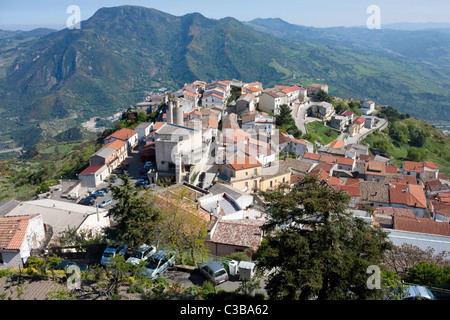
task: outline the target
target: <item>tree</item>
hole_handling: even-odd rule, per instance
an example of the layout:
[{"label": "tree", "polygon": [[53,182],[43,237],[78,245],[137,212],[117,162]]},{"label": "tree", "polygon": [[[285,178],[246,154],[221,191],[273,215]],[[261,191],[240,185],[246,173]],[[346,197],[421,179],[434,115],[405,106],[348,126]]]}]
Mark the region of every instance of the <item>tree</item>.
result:
[{"label": "tree", "polygon": [[137,122],[143,122],[147,121],[147,116],[145,112],[143,111],[139,111],[141,112],[138,112],[136,119]]},{"label": "tree", "polygon": [[291,114],[292,111],[290,107],[286,104],[282,104],[280,107],[280,109],[279,114],[275,116],[276,118],[276,124],[277,126],[281,126],[286,125],[284,124],[291,126],[294,121]]},{"label": "tree", "polygon": [[122,186],[114,186],[110,185],[113,199],[118,200],[116,204],[108,211],[108,216],[111,216],[116,222],[115,226],[107,230],[111,238],[118,242],[124,242],[133,247],[137,247],[154,238],[156,228],[156,224],[160,216],[158,211],[154,206],[148,194],[139,195],[137,190],[133,185],[126,171],[122,177]]},{"label": "tree", "polygon": [[291,108],[286,104],[284,104],[280,106],[280,112],[279,114],[275,116],[276,120],[276,124],[277,128],[280,128],[280,131],[291,135],[298,139],[301,138],[302,133],[298,128],[295,123],[295,121],[291,114],[292,112]]},{"label": "tree", "polygon": [[385,138],[378,140],[374,142],[373,147],[381,152],[387,153],[389,150],[389,143]]},{"label": "tree", "polygon": [[410,136],[409,130],[407,126],[403,124],[396,121],[396,122],[389,123],[388,127],[389,131],[389,135],[395,140],[401,143],[408,143]]},{"label": "tree", "polygon": [[415,147],[422,147],[425,145],[427,136],[425,132],[419,129],[415,128],[414,129],[410,131],[410,144]]},{"label": "tree", "polygon": [[350,197],[343,191],[335,190],[324,181],[319,181],[313,176],[307,176],[290,189],[285,185],[276,190],[262,193],[271,216],[262,228],[265,233],[270,235],[265,238],[257,252],[261,269],[267,271],[271,270],[266,288],[270,299],[317,299],[321,300],[338,299],[363,299],[380,297],[380,290],[370,290],[367,286],[367,268],[372,265],[381,265],[384,254],[390,247],[390,243],[386,241],[387,235],[382,229],[372,227],[361,219],[355,218],[346,210]]},{"label": "tree", "polygon": [[105,276],[109,283],[106,292],[107,297],[110,299],[119,293],[120,285],[127,281],[128,277],[136,275],[139,277],[143,270],[143,261],[137,265],[126,262],[123,256],[116,255],[116,256],[109,259],[109,263],[105,267]]},{"label": "tree", "polygon": [[420,248],[409,244],[404,244],[401,246],[395,246],[390,250],[386,254],[384,263],[388,269],[392,270],[399,274],[404,274],[409,269],[413,267],[417,264],[422,261],[438,265],[444,268],[450,267],[450,251],[443,251],[438,254],[436,254],[434,249],[430,247],[426,251]]},{"label": "tree", "polygon": [[408,149],[406,158],[411,161],[415,161],[417,162],[424,161],[427,155],[427,151],[426,150],[421,148],[412,147]]},{"label": "tree", "polygon": [[425,285],[431,285],[448,283],[449,280],[446,275],[443,267],[436,264],[430,263],[424,262],[426,261],[422,261],[407,270],[407,273],[405,277],[405,281],[416,284]]},{"label": "tree", "polygon": [[205,240],[207,233],[208,223],[199,216],[196,204],[192,203],[188,198],[187,189],[182,188],[176,189],[166,189],[162,196],[158,196],[155,200],[158,204],[158,208],[161,212],[161,219],[158,224],[159,238],[162,242],[170,247],[177,252],[182,264],[184,264],[184,251],[188,249],[192,261],[196,264],[196,254],[201,255],[205,254],[207,251],[205,244]]},{"label": "tree", "polygon": [[332,100],[330,96],[329,97],[328,93],[323,90],[319,90],[318,94],[317,95],[317,96],[320,101],[324,101],[330,103],[332,102]]}]

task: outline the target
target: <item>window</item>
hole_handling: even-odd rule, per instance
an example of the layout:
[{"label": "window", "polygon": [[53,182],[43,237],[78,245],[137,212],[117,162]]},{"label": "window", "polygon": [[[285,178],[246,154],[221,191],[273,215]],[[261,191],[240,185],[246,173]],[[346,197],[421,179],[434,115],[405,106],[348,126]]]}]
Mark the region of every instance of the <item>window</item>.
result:
[{"label": "window", "polygon": [[0,265],[2,265],[4,263],[2,255],[2,253],[0,253]]},{"label": "window", "polygon": [[257,175],[257,169],[255,167],[254,171],[254,175]]}]

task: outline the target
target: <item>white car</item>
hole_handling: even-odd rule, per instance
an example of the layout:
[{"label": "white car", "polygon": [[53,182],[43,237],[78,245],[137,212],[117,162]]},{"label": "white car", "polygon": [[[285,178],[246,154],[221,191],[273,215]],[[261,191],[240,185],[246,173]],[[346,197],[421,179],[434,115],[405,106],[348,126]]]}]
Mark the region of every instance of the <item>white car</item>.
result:
[{"label": "white car", "polygon": [[112,203],[112,199],[109,198],[104,200],[99,204],[99,207],[104,208],[102,207],[106,207],[106,206],[111,204]]},{"label": "white car", "polygon": [[132,255],[125,261],[136,265],[138,264],[142,261],[146,260],[153,255],[156,251],[156,247],[144,244],[133,252]]}]

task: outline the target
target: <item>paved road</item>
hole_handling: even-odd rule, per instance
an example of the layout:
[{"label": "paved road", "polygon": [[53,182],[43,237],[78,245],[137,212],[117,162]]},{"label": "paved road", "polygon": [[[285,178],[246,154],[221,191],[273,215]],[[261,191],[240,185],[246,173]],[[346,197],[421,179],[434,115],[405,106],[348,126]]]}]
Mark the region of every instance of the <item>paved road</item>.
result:
[{"label": "paved road", "polygon": [[[387,120],[382,118],[376,118],[379,120],[377,124],[371,129],[365,128],[363,128],[361,132],[353,137],[347,137],[344,141],[344,145],[354,144],[358,144],[360,139],[364,138],[369,135],[378,130],[387,124]],[[348,130],[344,131],[347,132],[347,131]]]}]

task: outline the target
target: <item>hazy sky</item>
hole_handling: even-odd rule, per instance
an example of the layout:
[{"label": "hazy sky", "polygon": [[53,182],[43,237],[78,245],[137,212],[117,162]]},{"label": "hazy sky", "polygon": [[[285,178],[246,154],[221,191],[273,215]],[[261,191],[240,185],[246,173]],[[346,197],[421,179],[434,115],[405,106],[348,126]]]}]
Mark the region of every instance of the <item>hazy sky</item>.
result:
[{"label": "hazy sky", "polygon": [[81,19],[85,20],[92,16],[98,8],[117,6],[126,4],[143,6],[157,9],[178,16],[194,12],[198,12],[209,18],[219,19],[230,16],[242,21],[247,21],[257,18],[280,18],[294,24],[319,27],[342,26],[364,26],[370,15],[366,9],[371,5],[377,5],[380,9],[381,24],[400,22],[443,22],[450,23],[450,0],[368,0],[323,0],[319,1],[289,0],[222,0],[218,1],[204,0],[187,1],[175,0],[124,0],[0,0],[0,29],[20,29],[25,30],[40,27],[65,28],[68,16],[67,9],[70,5],[77,5],[80,9]]}]

